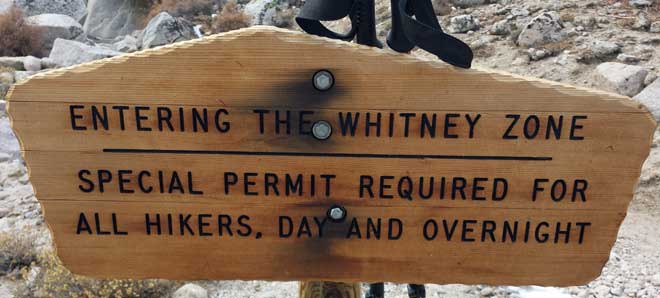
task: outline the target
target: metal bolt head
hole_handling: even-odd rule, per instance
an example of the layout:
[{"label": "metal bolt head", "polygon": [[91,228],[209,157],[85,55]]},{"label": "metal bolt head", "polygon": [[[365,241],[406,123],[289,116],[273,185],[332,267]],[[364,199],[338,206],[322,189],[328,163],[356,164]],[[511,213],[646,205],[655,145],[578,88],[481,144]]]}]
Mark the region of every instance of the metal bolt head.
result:
[{"label": "metal bolt head", "polygon": [[319,140],[327,140],[332,134],[332,126],[326,121],[318,121],[313,124],[312,129],[312,133],[315,138]]},{"label": "metal bolt head", "polygon": [[317,90],[321,91],[325,91],[330,90],[333,86],[335,82],[334,77],[332,73],[326,70],[320,70],[314,74],[313,81],[314,86]]},{"label": "metal bolt head", "polygon": [[327,214],[330,220],[334,222],[341,222],[346,218],[347,214],[347,213],[346,209],[340,206],[333,206],[328,210]]}]

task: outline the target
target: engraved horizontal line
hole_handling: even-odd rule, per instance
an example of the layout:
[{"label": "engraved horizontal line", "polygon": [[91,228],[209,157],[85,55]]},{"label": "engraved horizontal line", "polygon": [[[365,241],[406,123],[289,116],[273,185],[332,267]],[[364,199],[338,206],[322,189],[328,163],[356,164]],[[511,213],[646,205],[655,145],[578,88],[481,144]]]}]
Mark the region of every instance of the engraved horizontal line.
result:
[{"label": "engraved horizontal line", "polygon": [[620,111],[612,110],[575,110],[575,108],[566,110],[560,109],[556,110],[520,109],[468,109],[464,108],[452,109],[430,109],[388,108],[374,108],[355,106],[346,106],[330,107],[318,105],[314,106],[273,105],[265,107],[263,104],[259,105],[227,105],[218,103],[200,104],[192,104],[176,102],[163,102],[143,101],[132,103],[128,103],[120,101],[105,102],[93,101],[62,101],[58,100],[54,101],[42,100],[13,100],[14,104],[26,103],[35,104],[66,104],[109,105],[144,106],[164,106],[179,107],[220,108],[242,110],[250,111],[254,109],[287,110],[295,111],[306,110],[312,110],[336,112],[340,111],[351,112],[438,112],[440,113],[445,112],[466,113],[470,112],[479,113],[520,113],[539,114],[548,113],[593,114],[643,114],[648,113],[643,110]]},{"label": "engraved horizontal line", "polygon": [[453,160],[487,160],[510,161],[552,161],[553,157],[539,156],[491,156],[469,155],[429,155],[407,154],[379,154],[357,153],[316,153],[294,152],[264,152],[242,151],[203,150],[178,150],[156,149],[136,149],[114,148],[107,148],[102,150],[105,153],[119,153],[142,154],[178,154],[201,155],[225,155],[248,156],[269,156],[292,157],[313,157],[346,158],[394,159],[430,159]]}]

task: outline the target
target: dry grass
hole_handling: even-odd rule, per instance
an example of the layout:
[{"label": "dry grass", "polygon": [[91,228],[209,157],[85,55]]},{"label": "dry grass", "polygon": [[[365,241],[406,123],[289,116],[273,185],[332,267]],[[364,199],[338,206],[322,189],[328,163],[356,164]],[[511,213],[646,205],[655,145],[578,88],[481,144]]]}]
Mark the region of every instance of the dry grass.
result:
[{"label": "dry grass", "polygon": [[[180,284],[175,282],[160,280],[97,280],[74,275],[63,266],[51,250],[40,255],[38,264],[40,269],[32,278],[31,283],[24,283],[15,290],[14,294],[16,298],[47,297],[71,298],[86,297],[99,297],[152,298],[168,297]],[[23,278],[27,281],[30,271],[24,269]]]},{"label": "dry grass", "polygon": [[35,249],[36,236],[28,230],[17,233],[10,233],[0,234],[0,275],[9,277],[16,280],[19,284],[13,293],[16,298],[51,297],[66,298],[99,297],[154,298],[167,297],[182,284],[176,282],[161,280],[97,280],[75,275],[64,267],[52,250],[39,251]]},{"label": "dry grass", "polygon": [[146,25],[150,20],[161,12],[165,11],[175,17],[184,17],[188,19],[192,19],[195,17],[202,15],[210,15],[215,12],[213,8],[214,4],[214,0],[149,0],[151,3],[151,8],[147,11],[149,11],[143,20],[143,24]]},{"label": "dry grass", "polygon": [[35,235],[28,230],[13,234],[0,234],[0,275],[4,276],[13,274],[25,268],[28,268],[37,262],[37,253],[34,248],[35,246]]},{"label": "dry grass", "polygon": [[7,72],[14,72],[17,71],[13,68],[4,66],[0,66],[0,73]]},{"label": "dry grass", "polygon": [[217,33],[221,32],[225,32],[242,28],[249,27],[251,24],[251,17],[240,10],[235,0],[231,0],[225,4],[222,10],[219,14],[214,22],[213,27],[213,31]]},{"label": "dry grass", "polygon": [[288,8],[283,10],[278,11],[278,12],[274,18],[274,26],[282,28],[290,28],[294,25],[295,11],[292,9]]},{"label": "dry grass", "polygon": [[14,6],[3,14],[0,14],[0,56],[24,56],[31,55],[41,57],[43,44],[41,38],[43,32],[38,28],[27,24],[21,10]]}]

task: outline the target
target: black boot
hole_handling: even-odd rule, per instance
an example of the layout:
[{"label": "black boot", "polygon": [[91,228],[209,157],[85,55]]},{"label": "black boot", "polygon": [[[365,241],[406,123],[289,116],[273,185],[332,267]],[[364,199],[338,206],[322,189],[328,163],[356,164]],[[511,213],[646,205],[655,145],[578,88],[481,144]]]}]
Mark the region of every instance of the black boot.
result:
[{"label": "black boot", "polygon": [[387,37],[387,43],[390,48],[395,51],[402,53],[406,53],[412,50],[415,46],[405,35],[403,31],[402,14],[405,13],[409,15],[413,15],[412,9],[412,5],[406,5],[405,11],[401,11],[399,5],[399,0],[391,0],[391,7],[392,21],[391,30]]},{"label": "black boot", "polygon": [[[307,33],[319,36],[348,41],[356,39],[357,43],[369,46],[382,48],[382,44],[377,37],[375,25],[375,0],[308,0],[302,8],[300,13],[296,19],[299,26]],[[346,16],[350,17],[351,23],[351,28],[349,32],[343,33],[334,32],[330,30],[321,23],[321,21],[327,21],[338,20]]]},{"label": "black boot", "polygon": [[426,297],[425,286],[423,285],[413,284],[409,284],[408,287],[408,294],[410,298],[424,298]]},{"label": "black boot", "polygon": [[472,51],[468,45],[456,38],[443,32],[435,14],[431,0],[392,0],[392,29],[388,36],[388,45],[394,50],[400,52],[408,52],[416,46],[435,55],[440,59],[455,66],[465,68],[470,68],[473,57]]},{"label": "black boot", "polygon": [[365,298],[384,298],[384,284],[382,283],[373,283],[375,284],[370,284],[370,285],[369,289],[365,295]]},{"label": "black boot", "polygon": [[357,43],[364,45],[381,48],[383,47],[382,43],[378,39],[376,31],[375,6],[375,0],[356,0],[354,8],[350,15],[351,20],[357,25]]}]

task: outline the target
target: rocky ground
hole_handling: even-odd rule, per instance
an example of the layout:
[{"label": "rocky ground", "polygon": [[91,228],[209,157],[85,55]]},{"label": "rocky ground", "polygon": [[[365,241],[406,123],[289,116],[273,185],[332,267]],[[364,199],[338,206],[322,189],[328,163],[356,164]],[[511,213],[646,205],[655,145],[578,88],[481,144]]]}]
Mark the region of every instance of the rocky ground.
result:
[{"label": "rocky ground", "polygon": [[[475,52],[475,66],[621,93],[645,104],[660,119],[660,7],[660,1],[646,0],[613,1],[607,0],[580,1],[530,0],[434,0],[438,16],[445,29],[471,45]],[[40,57],[0,57],[0,236],[13,238],[29,234],[33,248],[49,250],[51,241],[20,155],[18,144],[10,128],[2,99],[10,85],[35,73],[199,37],[210,33],[210,23],[217,15],[186,17],[166,13],[158,14],[145,22],[136,17],[143,12],[132,0],[62,0],[50,1],[0,0],[0,13],[14,3],[24,11],[30,23],[43,29],[47,52]],[[660,133],[656,133],[652,153],[644,167],[640,183],[610,258],[601,277],[586,286],[566,288],[464,286],[460,285],[428,285],[428,297],[660,297],[660,211]],[[297,283],[207,281],[180,287],[173,297],[297,297]],[[253,24],[277,25],[299,30],[291,20],[303,1],[254,0],[238,2]],[[9,274],[0,279],[0,297],[36,297],[34,284],[48,269],[30,265],[29,261],[23,271]],[[391,25],[388,0],[377,0],[378,33],[383,41]],[[404,286],[387,284],[387,297],[406,297]],[[432,59],[432,55],[417,49],[412,55]],[[335,28],[346,28],[346,20],[332,23]],[[223,1],[214,1],[215,11]],[[180,285],[165,284],[173,290]],[[49,297],[67,296],[60,292]]]}]

